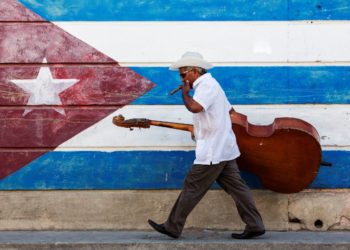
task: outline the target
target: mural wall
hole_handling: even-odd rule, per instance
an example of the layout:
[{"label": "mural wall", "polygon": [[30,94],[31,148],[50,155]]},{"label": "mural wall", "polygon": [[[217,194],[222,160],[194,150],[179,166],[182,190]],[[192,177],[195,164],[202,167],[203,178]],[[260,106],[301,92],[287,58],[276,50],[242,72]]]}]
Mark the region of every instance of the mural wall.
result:
[{"label": "mural wall", "polygon": [[[303,119],[314,125],[320,134],[324,160],[333,163],[332,168],[322,167],[309,189],[330,188],[350,188],[350,105],[350,1],[255,0],[207,1],[188,0],[184,1],[100,1],[70,0],[57,1],[45,0],[1,0],[0,5],[0,127],[0,190],[97,189],[181,189],[183,179],[194,158],[194,143],[186,132],[154,127],[148,129],[131,131],[112,125],[112,117],[121,113],[127,118],[140,118],[185,123],[192,123],[192,115],[183,107],[180,93],[170,97],[169,92],[181,83],[177,72],[169,71],[168,66],[186,51],[199,51],[216,67],[209,71],[222,85],[235,109],[247,115],[252,124],[269,124],[277,117],[289,116]],[[257,177],[249,173],[242,173],[251,188],[262,188]]]}]

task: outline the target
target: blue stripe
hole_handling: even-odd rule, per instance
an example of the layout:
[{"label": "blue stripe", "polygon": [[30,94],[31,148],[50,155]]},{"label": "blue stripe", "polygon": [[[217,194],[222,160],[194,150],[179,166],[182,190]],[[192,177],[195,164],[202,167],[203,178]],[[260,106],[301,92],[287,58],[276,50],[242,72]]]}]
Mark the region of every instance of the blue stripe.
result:
[{"label": "blue stripe", "polygon": [[[129,151],[125,152],[114,152],[110,153],[102,152],[51,152],[44,155],[13,174],[0,181],[0,189],[5,190],[35,190],[58,189],[178,189],[182,187],[183,180],[193,161],[194,155],[192,151],[187,152],[183,151]],[[310,187],[313,188],[350,188],[350,151],[324,151],[323,156],[324,160],[334,163],[332,167],[321,167],[318,175]],[[250,187],[255,188],[261,188],[258,178],[252,174],[244,172],[242,175]]]},{"label": "blue stripe", "polygon": [[[275,66],[277,67],[216,67],[209,71],[220,82],[228,97],[231,104],[305,104],[309,103],[316,104],[350,104],[350,67],[343,66],[301,67]],[[182,104],[181,94],[178,93],[173,96],[167,95],[171,90],[178,86],[181,82],[177,72],[169,71],[167,67],[133,67],[131,68],[158,85],[143,96],[134,101],[133,104]]]},{"label": "blue stripe", "polygon": [[58,1],[54,0],[20,0],[20,2],[44,18],[51,21],[232,21],[243,21],[310,20],[346,20],[350,19],[350,2],[347,0],[334,0],[330,1],[314,0],[209,0],[205,1],[195,0],[181,0],[173,1],[169,0],[151,1],[147,1],[131,0],[127,1],[117,0],[100,0],[96,1],[86,0],[62,0]]}]

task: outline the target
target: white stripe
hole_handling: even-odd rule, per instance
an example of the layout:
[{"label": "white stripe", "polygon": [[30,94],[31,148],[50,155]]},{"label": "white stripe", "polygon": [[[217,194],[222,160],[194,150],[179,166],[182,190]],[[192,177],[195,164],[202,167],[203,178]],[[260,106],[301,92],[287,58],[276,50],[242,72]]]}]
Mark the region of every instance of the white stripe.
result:
[{"label": "white stripe", "polygon": [[[159,127],[152,127],[149,129],[135,129],[131,131],[128,129],[118,127],[112,124],[112,118],[121,113],[126,119],[137,118],[144,118],[163,121],[182,123],[192,123],[192,114],[186,110],[184,106],[180,105],[131,105],[118,110],[98,123],[87,129],[59,146],[56,150],[67,150],[71,151],[78,150],[91,150],[106,151],[129,150],[192,150],[195,144],[190,138],[189,132]],[[349,105],[269,105],[265,106],[257,105],[240,105],[234,107],[236,111],[247,115],[250,123],[261,125],[266,125],[272,123],[275,117],[293,117],[302,119],[312,124],[318,131],[321,138],[321,143],[324,148],[328,150],[350,150],[350,135],[349,130],[350,118]]]},{"label": "white stripe", "polygon": [[207,60],[215,65],[260,64],[302,63],[306,64],[322,62],[339,65],[349,65],[350,59],[350,21],[300,21],[292,22],[288,21],[274,22],[214,22],[54,22],[60,27],[111,57],[123,65],[168,65],[179,58],[185,51],[192,50],[201,52]]}]

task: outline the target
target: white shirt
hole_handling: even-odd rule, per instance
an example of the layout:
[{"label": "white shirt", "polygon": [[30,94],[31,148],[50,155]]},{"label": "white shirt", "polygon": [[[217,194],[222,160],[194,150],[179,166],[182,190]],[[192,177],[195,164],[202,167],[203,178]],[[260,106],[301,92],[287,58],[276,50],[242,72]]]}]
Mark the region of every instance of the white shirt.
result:
[{"label": "white shirt", "polygon": [[198,78],[193,84],[194,92],[193,99],[203,107],[202,111],[193,115],[194,125],[194,132],[196,140],[196,156],[194,164],[202,164],[206,165],[215,164],[237,158],[240,154],[240,153],[233,130],[229,113],[231,106],[224,92],[218,82],[212,77],[210,73],[206,73]]}]

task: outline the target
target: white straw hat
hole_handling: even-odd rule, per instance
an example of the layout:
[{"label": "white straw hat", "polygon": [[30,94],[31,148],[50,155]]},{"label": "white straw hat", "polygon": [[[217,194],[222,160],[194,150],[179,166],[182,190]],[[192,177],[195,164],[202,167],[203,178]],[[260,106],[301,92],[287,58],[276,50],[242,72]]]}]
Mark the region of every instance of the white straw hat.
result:
[{"label": "white straw hat", "polygon": [[200,53],[196,52],[187,52],[182,55],[181,59],[180,59],[172,64],[169,68],[171,69],[169,70],[177,70],[182,67],[190,66],[199,67],[207,70],[213,67],[213,65],[203,59],[203,57]]}]

